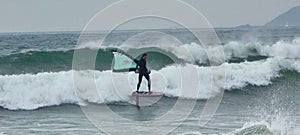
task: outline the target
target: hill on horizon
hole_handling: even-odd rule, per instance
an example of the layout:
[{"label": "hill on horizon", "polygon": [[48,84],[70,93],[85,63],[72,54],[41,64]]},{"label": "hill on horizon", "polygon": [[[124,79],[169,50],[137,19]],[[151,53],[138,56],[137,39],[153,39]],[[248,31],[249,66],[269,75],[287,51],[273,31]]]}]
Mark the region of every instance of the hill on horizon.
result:
[{"label": "hill on horizon", "polygon": [[294,7],[288,11],[280,15],[271,21],[266,24],[265,25],[265,26],[270,27],[299,27],[300,25],[300,6],[295,6],[297,7]]}]

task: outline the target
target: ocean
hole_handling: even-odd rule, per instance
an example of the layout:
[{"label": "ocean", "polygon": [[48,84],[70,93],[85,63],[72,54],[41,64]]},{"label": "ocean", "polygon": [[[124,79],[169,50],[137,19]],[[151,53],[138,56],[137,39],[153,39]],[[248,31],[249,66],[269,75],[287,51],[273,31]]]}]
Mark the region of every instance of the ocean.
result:
[{"label": "ocean", "polygon": [[[78,42],[82,32],[43,32],[21,33],[0,33],[0,135],[13,134],[81,134],[132,134],[138,133],[149,134],[160,134],[163,128],[172,127],[169,134],[180,135],[220,134],[229,135],[268,134],[296,135],[300,133],[300,28],[275,28],[271,29],[261,28],[242,29],[230,28],[220,28],[215,30],[220,40],[224,55],[224,62],[219,65],[225,67],[226,73],[224,86],[225,90],[220,103],[212,118],[204,125],[199,126],[199,119],[207,101],[219,95],[223,91],[211,91],[211,70],[219,66],[211,66],[206,50],[201,44],[193,34],[187,30],[181,29],[145,30],[125,30],[113,31],[107,35],[103,32],[92,32],[84,36],[88,38]],[[131,92],[135,91],[137,80],[137,73],[112,73],[111,66],[114,57],[110,49],[127,44],[122,49],[138,59],[143,51],[148,53],[147,65],[151,72],[152,87],[153,91],[160,91],[166,94],[161,98],[149,101],[141,99],[144,104],[140,108],[136,107]],[[174,118],[166,124],[162,122],[149,129],[144,122],[159,119],[172,110],[176,103],[182,100],[183,104],[192,105],[191,109],[181,108],[176,112],[176,116],[187,115],[178,125],[172,124],[181,121]],[[74,54],[77,50],[88,54],[97,52],[93,69],[74,69]],[[189,89],[182,92],[180,83],[182,76],[177,73],[179,69],[187,70],[192,69],[193,74],[199,77],[196,80],[192,78],[184,80],[192,84],[199,83],[200,91],[195,94],[190,94],[196,89]],[[88,88],[75,91],[74,74],[92,77],[98,89],[93,94]],[[120,128],[118,121],[122,118],[142,124],[127,128]],[[177,48],[171,48],[173,40],[158,33],[164,33],[173,37],[182,44]],[[120,118],[105,118],[112,116],[103,110],[108,109]],[[96,38],[107,36],[101,47]],[[143,80],[141,90],[147,90],[147,82]],[[121,76],[125,81],[113,80]],[[80,48],[76,47],[79,42],[81,44]],[[133,123],[122,123],[127,126]],[[121,85],[122,91],[118,91]]]}]

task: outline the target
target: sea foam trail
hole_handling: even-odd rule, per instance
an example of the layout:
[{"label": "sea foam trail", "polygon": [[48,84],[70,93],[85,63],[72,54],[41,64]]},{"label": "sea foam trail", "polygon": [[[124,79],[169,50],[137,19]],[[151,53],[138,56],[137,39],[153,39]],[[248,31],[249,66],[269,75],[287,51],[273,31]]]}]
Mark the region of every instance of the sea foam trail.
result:
[{"label": "sea foam trail", "polygon": [[[29,110],[36,109],[41,107],[57,105],[68,103],[75,104],[79,104],[77,95],[80,99],[95,103],[104,103],[124,101],[125,103],[129,100],[131,92],[135,90],[137,81],[137,74],[133,73],[113,73],[110,71],[74,71],[87,80],[94,79],[97,87],[97,91],[92,91],[88,86],[75,92],[73,81],[73,71],[60,71],[62,72],[30,74],[12,75],[8,75],[0,76],[0,106],[12,110],[17,110],[22,109]],[[164,91],[167,97],[179,97],[193,99],[205,99],[214,96],[220,92],[211,90],[212,76],[211,78],[212,68],[210,67],[201,67],[190,64],[185,65],[172,65],[151,73],[153,91]],[[300,62],[295,60],[274,58],[268,58],[270,59],[260,61],[239,63],[224,63],[227,73],[225,87],[227,90],[236,89],[240,89],[248,85],[262,86],[271,84],[273,78],[280,76],[279,71],[283,69],[294,70],[299,72],[300,66]],[[195,89],[190,89],[184,92],[181,91],[181,75],[177,72],[182,69],[188,71],[191,69],[195,69],[198,78],[189,78],[192,80],[186,80],[189,82],[199,83],[199,93],[194,95],[189,93]],[[115,88],[116,82],[113,82],[116,78],[122,77],[125,78],[124,85],[129,85],[129,89],[122,89],[126,92],[121,92]],[[141,90],[147,90],[147,85],[146,81],[143,81]],[[217,66],[216,70],[219,70]],[[85,84],[85,82],[80,83]]]}]

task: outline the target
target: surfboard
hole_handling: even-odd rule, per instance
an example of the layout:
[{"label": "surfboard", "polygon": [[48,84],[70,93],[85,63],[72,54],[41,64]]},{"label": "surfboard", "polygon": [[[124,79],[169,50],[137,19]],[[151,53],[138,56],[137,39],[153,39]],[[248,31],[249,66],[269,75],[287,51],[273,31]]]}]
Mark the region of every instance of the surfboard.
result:
[{"label": "surfboard", "polygon": [[157,97],[165,95],[161,92],[152,92],[150,93],[146,92],[142,92],[136,93],[138,92],[134,92],[133,91],[132,96],[143,97]]}]

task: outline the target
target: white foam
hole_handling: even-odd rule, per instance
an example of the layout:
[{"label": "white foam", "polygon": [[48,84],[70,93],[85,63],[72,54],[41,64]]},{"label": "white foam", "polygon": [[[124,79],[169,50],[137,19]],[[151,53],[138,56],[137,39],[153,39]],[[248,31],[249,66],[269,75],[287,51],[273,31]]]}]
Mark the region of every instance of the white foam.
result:
[{"label": "white foam", "polygon": [[[238,129],[237,129],[231,133],[225,134],[223,135],[230,135],[243,134],[241,135],[248,134],[271,134],[273,133],[270,131],[269,127],[270,129],[270,124],[266,122],[262,121],[263,122],[254,122],[250,121],[252,122],[246,122],[243,126],[242,128]],[[259,133],[262,131],[264,131],[264,133]],[[270,132],[272,133],[266,133],[266,132]]]},{"label": "white foam", "polygon": [[298,45],[297,44],[299,45],[300,43],[300,37],[298,37],[294,38],[294,40],[292,42],[292,44]]},{"label": "white foam", "polygon": [[[85,86],[75,94],[72,71],[61,71],[63,72],[49,73],[28,74],[14,75],[5,75],[0,76],[0,106],[5,108],[14,110],[21,109],[35,109],[40,107],[58,105],[66,103],[78,104],[76,94],[82,99],[90,102],[101,103],[123,101],[127,102],[129,100],[131,92],[135,90],[137,81],[137,74],[133,73],[123,74],[125,73],[118,73],[114,74],[110,71],[80,71],[81,76],[86,77],[86,78],[82,80],[89,81],[94,79],[97,86],[97,90],[98,96],[94,91],[90,91],[89,86]],[[214,91],[211,90],[212,82],[212,67],[201,67],[190,64],[184,65],[174,65],[168,66],[158,71],[152,71],[151,75],[153,91],[164,91],[167,97],[178,97],[196,99],[206,99],[216,95],[221,91],[216,90]],[[270,58],[269,59],[260,61],[239,63],[224,63],[223,66],[226,66],[226,82],[224,87],[228,90],[239,88],[239,89],[249,85],[263,86],[271,84],[272,79],[280,76],[279,71],[283,69],[296,70],[300,73],[299,66],[299,61],[290,59]],[[198,78],[187,78],[186,81],[196,85],[199,84],[199,89],[190,89],[182,91],[181,88],[181,74],[177,71],[182,70],[188,72],[194,70],[192,73],[198,75]],[[124,85],[130,85],[127,87],[123,87],[124,92],[116,90],[113,80],[113,75],[125,78]],[[147,90],[147,84],[145,79],[142,84],[141,90]],[[199,94],[190,94],[199,91]],[[215,67],[217,74],[219,69]],[[88,83],[82,82],[83,85]]]},{"label": "white foam", "polygon": [[287,58],[299,58],[300,56],[300,44],[296,41],[292,43],[287,43],[283,41],[278,41],[278,42],[270,46],[264,46],[260,53],[262,54],[266,54],[268,56],[278,57]]},{"label": "white foam", "polygon": [[[293,41],[289,42],[280,40],[274,44],[270,44],[270,45],[259,42],[247,42],[247,43],[236,41],[231,41],[226,44],[222,46],[224,51],[225,56],[225,60],[229,60],[233,58],[246,58],[249,56],[256,56],[256,55],[272,57],[291,58],[300,58],[300,38],[296,37]],[[217,48],[210,47],[212,48],[205,48],[201,45],[192,42],[189,44],[177,45],[173,45],[163,39],[162,41],[154,44],[150,44],[136,45],[131,45],[133,44],[122,46],[125,50],[133,49],[137,49],[143,47],[157,47],[167,52],[174,54],[179,58],[191,63],[197,63],[204,64],[210,61],[209,60],[206,53]],[[80,45],[79,49],[85,48],[96,49],[100,48],[98,42],[89,41]],[[101,48],[113,47],[116,48],[119,46],[113,45],[108,45],[106,46],[101,46]],[[212,60],[215,61],[221,61],[219,60]]]},{"label": "white foam", "polygon": [[249,84],[259,86],[265,85],[269,85],[274,77],[278,77],[279,75],[279,71],[281,70],[280,65],[279,65],[277,60],[273,59],[268,59],[265,61],[261,61],[249,62],[230,64],[226,64],[227,78],[226,85],[225,89],[239,89],[244,87],[248,85]]},{"label": "white foam", "polygon": [[[224,51],[225,56],[225,60],[229,60],[233,58],[246,58],[249,56],[255,56],[257,55],[273,57],[290,58],[300,58],[300,38],[296,38],[291,42],[283,41],[279,41],[274,44],[269,45],[258,42],[250,42],[246,43],[235,41],[231,41],[226,44],[222,46]],[[194,59],[194,62],[199,63],[207,63],[208,61],[207,54],[208,50],[205,49],[213,49],[215,48],[202,48],[204,47],[195,43],[190,43],[192,44],[187,44],[181,45],[190,53],[191,53]],[[186,52],[181,51],[185,49],[179,48],[175,50],[169,50],[165,48],[166,51],[169,51],[175,54],[180,58],[184,59],[188,61],[191,61],[191,59],[188,59],[184,57],[184,56]]]},{"label": "white foam", "polygon": [[290,58],[299,58],[300,56],[300,52],[299,54],[300,48],[300,38],[296,38],[291,42],[283,41],[279,41],[274,44],[269,45],[258,42],[251,42],[245,43],[236,41],[232,41],[227,44],[223,46],[226,58],[226,60],[228,60],[234,57],[237,58],[245,58],[249,56],[253,56],[257,55],[273,57]]},{"label": "white foam", "polygon": [[191,131],[189,132],[182,133],[180,134],[176,134],[179,135],[202,135],[202,133],[198,131]]},{"label": "white foam", "polygon": [[300,62],[298,61],[296,61],[296,63],[295,61],[293,65],[292,63],[292,69],[294,69],[300,73]]},{"label": "white foam", "polygon": [[[265,120],[256,121],[256,120],[249,121],[244,123],[243,127],[239,129],[237,129],[231,133],[229,133],[226,135],[241,134],[242,131],[243,133],[244,134],[252,134],[256,132],[264,132],[266,134],[270,134],[267,132],[270,132],[272,134],[297,134],[300,132],[297,132],[298,130],[294,128],[293,124],[294,124],[290,118],[286,116],[284,116],[276,115],[273,119],[273,116],[271,119],[267,117],[265,117]],[[263,133],[259,133],[261,134]]]},{"label": "white foam", "polygon": [[249,52],[248,53],[249,49],[247,45],[242,45],[238,42],[236,41],[232,41],[230,42],[224,46],[224,50],[225,54],[227,60],[233,57],[237,57],[244,58],[248,56]]},{"label": "white foam", "polygon": [[77,45],[77,49],[85,49],[83,48],[90,49],[99,49],[100,46],[98,42],[94,41],[89,41],[91,42],[87,42],[80,44],[78,47]]},{"label": "white foam", "polygon": [[58,105],[64,103],[76,103],[76,100],[74,92],[72,89],[73,87],[72,83],[71,72],[60,72],[56,73],[41,73],[34,75],[29,74],[0,76],[0,106],[13,110],[22,109],[35,109],[41,107],[53,105]]}]

